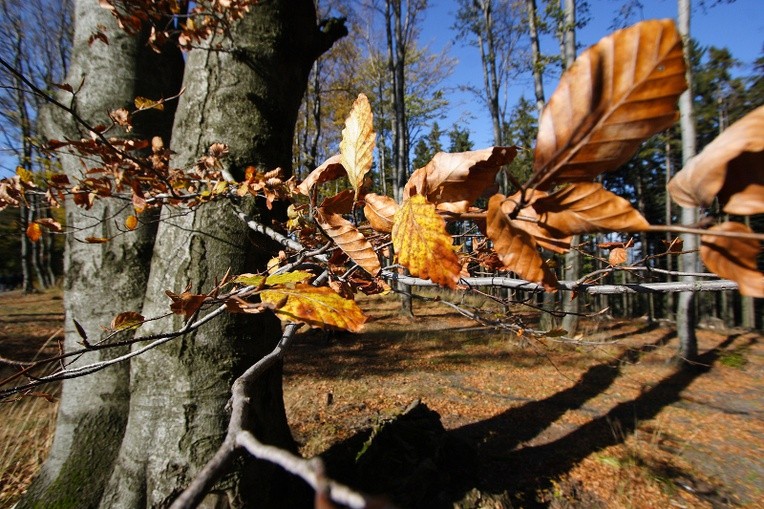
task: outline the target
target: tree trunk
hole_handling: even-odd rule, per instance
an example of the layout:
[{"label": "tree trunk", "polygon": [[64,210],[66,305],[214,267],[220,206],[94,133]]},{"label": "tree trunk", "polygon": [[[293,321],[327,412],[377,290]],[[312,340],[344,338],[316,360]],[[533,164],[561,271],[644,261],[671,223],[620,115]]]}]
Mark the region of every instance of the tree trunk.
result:
[{"label": "tree trunk", "polygon": [[[109,508],[165,507],[183,489],[218,448],[226,431],[228,416],[226,409],[233,380],[275,346],[281,331],[279,322],[271,313],[254,316],[228,314],[133,360],[131,367],[129,420],[117,464],[100,507]],[[182,95],[173,131],[174,167],[191,167],[213,142],[229,143],[230,155],[223,163],[234,178],[242,179],[247,165],[267,170],[281,166],[285,174],[291,173],[291,150],[295,122],[311,67],[322,46],[312,1],[278,1],[255,4],[245,18],[231,26],[230,39],[216,38],[189,52]],[[216,201],[180,215],[165,208],[160,223],[142,315],[153,318],[167,313],[169,306],[164,290],[181,292],[188,284],[195,293],[209,292],[229,269],[233,274],[262,270],[275,249],[262,238],[253,236],[235,216],[232,203]],[[234,471],[207,496],[210,503],[227,503],[232,507],[294,507],[299,490],[286,488],[287,474],[273,465],[252,460],[241,460]],[[261,381],[252,397],[254,432],[263,442],[296,451],[283,408],[280,364],[273,367]],[[177,315],[145,324],[143,335],[179,329],[183,323]],[[246,212],[254,212],[254,202],[244,199],[239,205]],[[224,48],[213,52],[204,48],[219,44]],[[267,222],[264,209],[260,219]]]},{"label": "tree trunk", "polygon": [[[64,264],[65,350],[81,349],[81,338],[75,329],[75,320],[84,328],[90,341],[96,342],[103,334],[103,330],[120,311],[140,310],[144,296],[155,230],[150,212],[144,215],[143,226],[128,235],[118,235],[114,225],[121,225],[128,213],[121,202],[99,199],[88,212],[67,201],[67,225],[77,233],[67,236]],[[50,454],[39,475],[18,507],[97,507],[118,451],[127,420],[129,373],[127,363],[85,377],[68,380],[63,386],[54,442]],[[108,111],[132,103],[135,96],[167,97],[177,92],[180,80],[172,81],[174,71],[182,70],[182,59],[178,50],[159,57],[149,50],[140,37],[129,36],[117,27],[110,13],[89,0],[81,0],[76,3],[74,45],[68,83],[81,85],[74,104],[80,116],[93,124],[106,123]],[[41,129],[48,138],[80,137],[82,128],[63,111],[51,108],[42,111]],[[169,136],[173,108],[170,102],[163,113],[155,115],[153,124],[136,125],[139,134]],[[72,179],[80,178],[83,165],[76,156],[61,155],[61,164]],[[117,350],[101,350],[99,354],[83,356],[75,365],[109,359],[126,352]],[[89,43],[88,38],[102,26],[108,29],[109,44]],[[106,244],[88,244],[81,240],[88,236],[114,238]],[[72,98],[62,93],[61,101],[68,105]]]},{"label": "tree trunk", "polygon": [[[691,67],[689,57],[690,31],[690,0],[678,0],[678,27],[684,43],[685,60],[687,64],[686,78],[689,87],[680,97],[679,101],[681,133],[682,137],[682,159],[684,165],[696,152],[696,143],[695,124],[692,101],[692,82]],[[691,362],[698,356],[695,328],[697,319],[695,309],[695,292],[683,292],[679,294],[676,317],[677,325],[677,332],[680,344],[679,355],[680,361]],[[687,252],[681,256],[680,261],[683,271],[697,272],[698,259],[697,255],[698,241],[697,236],[686,233],[683,237],[683,250]],[[683,225],[692,225],[696,223],[698,218],[697,208],[683,208],[681,216]],[[695,276],[682,276],[681,281],[691,282],[695,280]]]},{"label": "tree trunk", "polygon": [[526,0],[526,6],[528,17],[528,23],[531,42],[532,54],[532,71],[534,79],[534,91],[536,100],[536,104],[539,116],[543,110],[545,103],[543,84],[543,72],[544,64],[542,60],[537,23],[538,23],[536,1],[534,0]]}]

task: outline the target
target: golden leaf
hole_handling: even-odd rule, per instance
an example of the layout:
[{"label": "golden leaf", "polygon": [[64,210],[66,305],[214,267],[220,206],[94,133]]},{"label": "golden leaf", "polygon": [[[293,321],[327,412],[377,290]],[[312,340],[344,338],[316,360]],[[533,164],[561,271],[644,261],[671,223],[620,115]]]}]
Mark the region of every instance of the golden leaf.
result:
[{"label": "golden leaf", "polygon": [[417,194],[425,195],[429,202],[436,204],[438,209],[456,213],[463,213],[488,189],[494,185],[496,176],[501,167],[512,162],[517,152],[517,147],[493,147],[481,150],[457,153],[438,152],[426,166],[415,171],[404,188],[404,196],[408,197]]},{"label": "golden leaf", "polygon": [[35,243],[41,239],[42,235],[42,229],[40,225],[36,222],[31,222],[28,226],[26,230],[26,235],[28,239]]},{"label": "golden leaf", "polygon": [[130,230],[134,230],[138,225],[138,220],[136,216],[134,215],[128,215],[125,219],[124,224],[126,229]]},{"label": "golden leaf", "polygon": [[425,279],[430,279],[434,282],[455,289],[461,270],[461,265],[457,256],[452,247],[452,240],[445,228],[445,222],[437,213],[434,205],[427,202],[423,195],[415,195],[405,201],[395,215],[392,231],[392,240],[398,262],[409,269],[412,275]]},{"label": "golden leaf", "polygon": [[276,313],[290,320],[302,322],[316,328],[333,327],[348,330],[352,332],[359,332],[367,318],[354,301],[344,299],[330,288],[326,287],[316,287],[305,284],[298,284],[293,287],[280,287],[262,291],[260,295],[262,302],[277,306]]},{"label": "golden leaf", "polygon": [[532,204],[539,217],[540,225],[554,237],[563,237],[576,234],[613,231],[630,232],[643,231],[649,228],[649,224],[639,212],[625,199],[605,189],[598,183],[581,183],[570,185],[548,196],[539,198]]},{"label": "golden leaf", "polygon": [[[701,245],[700,252],[702,261],[711,271],[720,276],[734,281],[738,284],[741,295],[764,298],[764,274],[757,269],[757,257],[761,251],[761,246],[758,240],[717,236],[710,233],[701,236]],[[709,228],[709,232],[718,231],[746,233],[751,233],[750,229],[742,223],[732,222],[726,222]]]},{"label": "golden leaf", "polygon": [[668,187],[674,201],[685,207],[693,207],[698,206],[709,207],[717,195],[725,213],[739,215],[748,215],[764,213],[764,106],[760,106],[732,125],[705,147],[701,153],[690,160],[684,168],[673,177]]},{"label": "golden leaf", "polygon": [[540,189],[548,189],[556,182],[591,180],[600,173],[616,169],[634,154],[644,139],[672,125],[676,118],[676,103],[679,96],[686,88],[685,67],[681,39],[671,19],[645,21],[614,33],[583,52],[562,77],[556,90],[540,117],[534,164],[533,184]]},{"label": "golden leaf", "polygon": [[132,312],[124,312],[117,315],[112,321],[110,325],[111,329],[116,331],[139,327],[146,319],[139,313],[130,311]]},{"label": "golden leaf", "polygon": [[387,196],[369,193],[364,196],[365,205],[364,210],[365,216],[369,221],[372,228],[378,232],[387,233],[391,233],[393,226],[393,221],[395,214],[400,207],[393,199]]},{"label": "golden leaf", "polygon": [[610,251],[608,259],[608,263],[613,266],[621,265],[626,262],[628,258],[628,254],[627,250],[621,247],[616,247]]},{"label": "golden leaf", "polygon": [[357,198],[366,174],[371,168],[373,161],[373,152],[375,145],[376,134],[373,129],[373,117],[368,99],[364,94],[359,94],[345,123],[345,127],[342,132],[342,140],[340,144],[340,161],[347,172],[350,183],[354,190]]},{"label": "golden leaf", "polygon": [[487,224],[487,236],[494,242],[494,248],[505,269],[515,272],[521,278],[531,282],[541,283],[547,291],[556,291],[557,280],[553,272],[549,269],[538,251],[533,237],[523,229],[516,226],[517,221],[510,220],[501,208],[505,199],[504,195],[496,194],[489,201],[486,220]]},{"label": "golden leaf", "polygon": [[303,283],[315,276],[309,271],[293,271],[278,274],[270,275],[266,277],[262,275],[248,273],[239,275],[230,281],[233,283],[238,283],[247,286],[255,286],[259,287],[265,279],[265,285],[272,286],[283,284]]},{"label": "golden leaf", "polygon": [[302,183],[297,186],[297,191],[304,195],[309,196],[312,188],[318,184],[336,179],[346,175],[346,171],[340,161],[340,154],[336,154],[328,159],[322,164],[310,173]]},{"label": "golden leaf", "polygon": [[135,107],[139,110],[155,109],[160,111],[164,111],[164,105],[163,100],[156,101],[154,100],[139,96],[137,96],[134,100]]},{"label": "golden leaf", "polygon": [[338,214],[334,214],[322,208],[319,208],[315,217],[316,221],[327,235],[335,242],[340,249],[348,255],[351,259],[365,270],[372,275],[376,275],[381,268],[377,255],[372,246],[359,230],[351,223]]},{"label": "golden leaf", "polygon": [[16,175],[19,177],[20,181],[26,184],[33,184],[34,178],[34,173],[27,169],[21,166],[17,166],[16,171]]}]

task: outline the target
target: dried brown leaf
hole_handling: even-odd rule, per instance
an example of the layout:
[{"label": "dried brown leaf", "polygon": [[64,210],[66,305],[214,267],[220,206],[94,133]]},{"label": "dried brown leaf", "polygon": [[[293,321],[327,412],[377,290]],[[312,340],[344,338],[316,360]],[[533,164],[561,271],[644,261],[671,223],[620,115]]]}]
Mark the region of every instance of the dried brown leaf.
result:
[{"label": "dried brown leaf", "polygon": [[324,231],[351,259],[365,270],[372,275],[376,275],[381,268],[377,255],[372,246],[359,230],[351,223],[338,214],[334,214],[322,208],[319,208],[316,215],[316,221]]},{"label": "dried brown leaf", "polygon": [[494,244],[494,248],[505,269],[515,272],[520,277],[528,281],[539,283],[548,291],[555,291],[557,281],[555,275],[547,266],[537,249],[537,245],[532,236],[523,229],[516,226],[517,221],[510,220],[501,207],[505,199],[504,195],[496,194],[489,201],[487,213],[487,234]]},{"label": "dried brown leaf", "polygon": [[[537,200],[548,196],[548,193],[541,191],[526,191],[526,198],[525,203],[521,201],[522,192],[518,192],[502,201],[502,211],[507,215],[516,219],[512,222],[513,227],[521,229],[525,231],[533,237],[538,247],[549,250],[556,253],[563,254],[569,252],[571,237],[560,236],[559,238],[553,238],[548,231],[539,226],[540,218],[533,205]],[[515,216],[511,216],[520,205],[525,205]],[[481,231],[486,232],[485,226]]]},{"label": "dried brown leaf", "polygon": [[182,314],[186,320],[192,317],[199,309],[207,298],[206,295],[193,294],[187,291],[179,295],[169,290],[164,291],[169,298],[173,301],[170,307],[174,314]]},{"label": "dried brown leaf", "polygon": [[630,232],[643,231],[649,228],[649,224],[639,212],[626,200],[605,189],[598,183],[586,183],[582,182],[567,186],[550,195],[538,199],[532,204],[539,217],[540,225],[554,237],[564,237],[576,234],[613,231]]},{"label": "dried brown leaf", "polygon": [[364,181],[364,177],[370,170],[372,166],[376,135],[373,129],[373,117],[370,104],[366,95],[360,93],[353,105],[350,113],[345,122],[345,127],[342,132],[342,140],[340,144],[340,161],[346,170],[351,185],[355,191],[355,195],[357,198]]},{"label": "dried brown leaf", "polygon": [[364,210],[365,216],[369,221],[372,228],[378,232],[389,233],[392,231],[394,217],[400,206],[391,198],[387,196],[369,193],[364,196],[365,205]]},{"label": "dried brown leaf", "polygon": [[348,214],[352,212],[354,201],[354,191],[349,189],[341,192],[334,196],[325,198],[318,208],[323,209],[324,213],[339,214]]},{"label": "dried brown leaf", "polygon": [[481,150],[457,153],[438,152],[426,166],[415,171],[404,188],[404,196],[408,197],[416,194],[425,195],[430,203],[436,204],[438,209],[456,213],[464,213],[495,181],[496,175],[503,165],[511,163],[517,152],[517,147],[492,147]]},{"label": "dried brown leaf", "polygon": [[[758,240],[717,236],[712,234],[701,235],[701,245],[700,252],[702,261],[711,271],[720,276],[734,281],[738,284],[741,295],[764,298],[764,274],[757,269],[757,257],[761,251],[761,244]],[[716,231],[747,233],[753,232],[742,223],[733,222],[726,222],[709,228],[709,232]]]},{"label": "dried brown leaf", "polygon": [[608,259],[608,263],[613,266],[620,265],[624,263],[628,260],[628,254],[627,250],[621,247],[616,247],[610,251]]},{"label": "dried brown leaf", "polygon": [[124,312],[117,315],[112,321],[110,325],[111,329],[116,331],[139,327],[146,319],[138,312],[131,311],[129,312]]},{"label": "dried brown leaf", "polygon": [[461,272],[461,264],[452,247],[452,240],[445,228],[445,222],[437,213],[434,205],[427,202],[423,195],[415,195],[405,201],[395,215],[392,233],[392,239],[398,262],[409,269],[413,276],[431,280],[440,285],[455,288]]},{"label": "dried brown leaf", "polygon": [[701,153],[690,160],[684,168],[673,177],[668,186],[673,200],[685,207],[709,207],[717,195],[725,213],[739,215],[748,215],[764,213],[764,106],[761,106],[733,124],[703,149]]},{"label": "dried brown leaf", "polygon": [[297,186],[297,191],[305,196],[309,196],[312,188],[316,185],[339,178],[346,175],[345,169],[340,160],[340,154],[336,154],[328,159],[322,164],[310,173],[302,183]]},{"label": "dried brown leaf", "polygon": [[686,88],[685,68],[681,39],[671,19],[645,21],[614,33],[583,52],[562,77],[559,85],[540,117],[534,164],[534,183],[541,189],[548,189],[556,182],[591,180],[600,173],[616,169],[631,157],[644,139],[672,125],[676,118],[676,103],[679,96]]}]

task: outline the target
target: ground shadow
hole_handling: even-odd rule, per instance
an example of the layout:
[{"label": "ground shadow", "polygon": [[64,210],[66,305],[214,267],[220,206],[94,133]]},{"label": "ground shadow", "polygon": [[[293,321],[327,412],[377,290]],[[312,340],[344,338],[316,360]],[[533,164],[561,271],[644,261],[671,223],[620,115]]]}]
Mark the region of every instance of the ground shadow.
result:
[{"label": "ground shadow", "polygon": [[[694,365],[679,369],[633,400],[620,403],[604,415],[551,442],[536,446],[517,447],[523,442],[537,435],[569,409],[576,408],[597,391],[601,391],[611,384],[619,372],[612,364],[595,366],[588,371],[575,386],[542,401],[530,403],[507,411],[490,419],[465,426],[452,432],[469,438],[471,442],[482,444],[478,449],[479,459],[478,489],[491,493],[509,492],[524,501],[524,507],[544,507],[543,503],[534,503],[537,492],[552,488],[552,481],[571,470],[576,464],[591,454],[607,447],[621,443],[634,432],[639,422],[653,418],[665,407],[679,401],[682,392],[699,376],[709,371],[722,352],[734,342],[738,335],[732,335],[716,347],[701,355]],[[640,351],[624,354],[639,357]],[[461,494],[456,494],[454,500],[458,500]]]}]

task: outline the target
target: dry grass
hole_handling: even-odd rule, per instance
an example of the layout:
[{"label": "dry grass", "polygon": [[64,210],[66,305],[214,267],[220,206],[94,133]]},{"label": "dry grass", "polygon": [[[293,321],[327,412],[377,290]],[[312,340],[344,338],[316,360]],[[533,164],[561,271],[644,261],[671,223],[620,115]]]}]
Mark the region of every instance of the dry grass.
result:
[{"label": "dry grass", "polygon": [[[53,402],[41,397],[29,397],[14,401],[0,403],[0,493],[0,507],[10,507],[15,503],[37,473],[46,456],[52,441],[58,404],[55,400],[56,387],[47,387],[47,391],[53,394]],[[0,293],[0,355],[17,360],[31,360],[57,351],[57,340],[61,335],[63,313],[60,289],[47,292],[27,295],[17,291]],[[14,368],[0,365],[0,380],[14,373]]]}]

